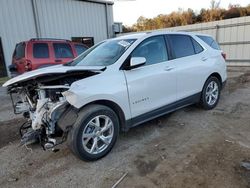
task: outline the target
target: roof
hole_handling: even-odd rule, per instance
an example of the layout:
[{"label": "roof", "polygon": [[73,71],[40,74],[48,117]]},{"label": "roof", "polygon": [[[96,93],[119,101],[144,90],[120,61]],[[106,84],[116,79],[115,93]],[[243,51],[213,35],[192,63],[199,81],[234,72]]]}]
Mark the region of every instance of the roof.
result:
[{"label": "roof", "polygon": [[197,35],[209,36],[211,35],[196,33],[192,32],[178,31],[158,30],[154,31],[148,32],[142,32],[134,33],[130,34],[130,33],[117,37],[119,39],[138,39],[146,35],[155,36],[153,35],[162,34],[183,34],[192,36]]},{"label": "roof", "polygon": [[138,32],[140,33],[136,33],[130,34],[128,32],[128,34],[117,37],[116,40],[117,38],[122,39],[129,39],[133,38],[134,39],[138,39],[145,35],[146,35],[146,33]]},{"label": "roof", "polygon": [[101,0],[77,0],[79,1],[83,1],[95,3],[104,4],[112,5],[115,3],[113,1]]},{"label": "roof", "polygon": [[194,35],[204,36],[211,37],[211,35],[202,33],[199,33],[193,32]]},{"label": "roof", "polygon": [[50,38],[31,38],[30,41],[71,41],[67,39]]}]

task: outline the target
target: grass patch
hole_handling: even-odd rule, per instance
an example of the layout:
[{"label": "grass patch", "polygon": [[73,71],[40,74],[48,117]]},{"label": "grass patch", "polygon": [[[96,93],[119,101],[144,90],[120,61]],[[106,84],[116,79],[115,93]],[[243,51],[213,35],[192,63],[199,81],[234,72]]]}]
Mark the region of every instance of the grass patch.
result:
[{"label": "grass patch", "polygon": [[3,84],[8,80],[10,79],[7,77],[0,77],[0,86],[2,86],[2,84]]}]

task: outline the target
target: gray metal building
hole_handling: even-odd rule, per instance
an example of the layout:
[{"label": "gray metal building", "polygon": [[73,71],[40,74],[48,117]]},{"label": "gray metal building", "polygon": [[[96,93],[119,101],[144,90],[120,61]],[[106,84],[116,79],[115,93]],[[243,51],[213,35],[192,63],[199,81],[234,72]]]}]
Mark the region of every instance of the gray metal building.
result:
[{"label": "gray metal building", "polygon": [[16,43],[34,38],[53,38],[72,39],[72,37],[88,37],[93,38],[95,44],[100,41],[114,36],[113,29],[113,2],[96,0],[1,0],[0,3],[0,77],[7,74],[7,67],[11,62],[12,56]]}]

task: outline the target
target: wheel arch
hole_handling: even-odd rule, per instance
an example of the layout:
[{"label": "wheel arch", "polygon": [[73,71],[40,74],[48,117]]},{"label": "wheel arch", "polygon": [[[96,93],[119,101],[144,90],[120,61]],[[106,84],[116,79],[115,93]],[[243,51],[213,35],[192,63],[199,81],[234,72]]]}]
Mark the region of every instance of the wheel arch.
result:
[{"label": "wheel arch", "polygon": [[222,79],[221,75],[217,72],[212,73],[209,77],[213,77],[212,76],[217,78],[220,82],[222,85]]},{"label": "wheel arch", "polygon": [[214,72],[208,76],[203,85],[204,87],[204,85],[209,78],[211,77],[215,77],[219,80],[221,87],[222,85],[222,79],[221,75],[217,72]]},{"label": "wheel arch", "polygon": [[79,111],[87,106],[91,104],[97,104],[106,106],[110,108],[117,114],[119,121],[120,126],[120,130],[124,131],[128,130],[126,128],[126,122],[125,115],[121,107],[116,103],[112,101],[108,100],[104,99],[106,100],[96,100],[86,104],[79,109]]}]

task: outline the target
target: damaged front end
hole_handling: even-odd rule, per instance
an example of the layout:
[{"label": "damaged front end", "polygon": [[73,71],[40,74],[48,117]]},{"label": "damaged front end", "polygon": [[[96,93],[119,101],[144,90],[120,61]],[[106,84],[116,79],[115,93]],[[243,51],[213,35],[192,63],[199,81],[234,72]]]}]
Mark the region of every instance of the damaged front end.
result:
[{"label": "damaged front end", "polygon": [[[54,86],[37,86],[37,88],[34,88],[33,92],[35,92],[34,96],[31,96],[29,91],[24,88],[16,88],[11,90],[10,92],[12,100],[13,100],[19,96],[13,97],[14,93],[18,94],[20,97],[18,101],[13,103],[15,113],[22,113],[27,120],[24,126],[20,127],[21,139],[21,144],[28,144],[33,143],[39,141],[44,149],[51,149],[55,147],[58,143],[62,143],[66,137],[66,132],[61,131],[57,125],[57,121],[58,121],[61,115],[69,106],[69,105],[61,93],[69,88],[69,86],[59,85]],[[59,141],[55,138],[62,137]]]},{"label": "damaged front end", "polygon": [[71,84],[76,81],[100,73],[97,71],[80,71],[72,73],[56,74],[44,75],[25,81],[15,83],[8,86],[8,93],[10,94],[15,114],[22,114],[27,120],[20,128],[21,140],[21,144],[24,145],[30,144],[38,141],[42,146],[45,151],[49,149],[54,150],[56,145],[63,143],[67,139],[67,135],[70,128],[74,123],[77,117],[77,109],[68,103],[66,99],[62,94],[64,92],[69,90]]}]

